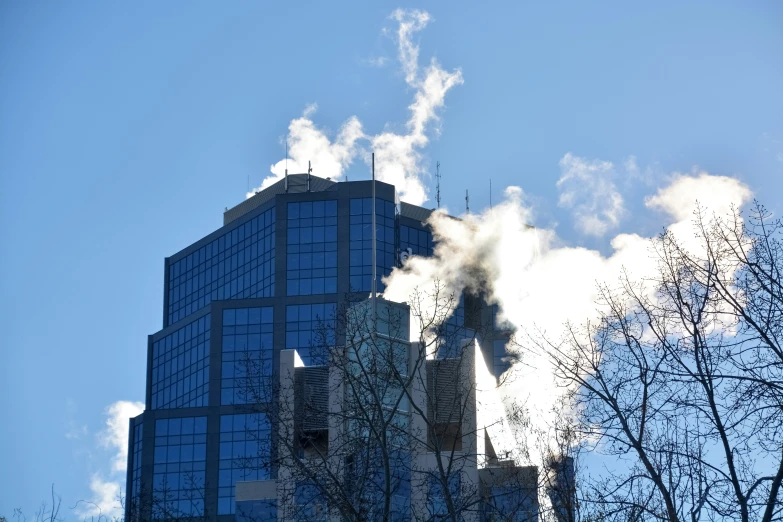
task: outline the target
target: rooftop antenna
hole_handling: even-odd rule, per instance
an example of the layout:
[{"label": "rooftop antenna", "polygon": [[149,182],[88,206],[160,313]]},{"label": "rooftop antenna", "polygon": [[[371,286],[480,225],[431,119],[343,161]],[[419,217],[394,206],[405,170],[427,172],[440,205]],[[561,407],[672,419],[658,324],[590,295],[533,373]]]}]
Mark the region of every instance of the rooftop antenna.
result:
[{"label": "rooftop antenna", "polygon": [[468,214],[470,213],[469,206],[469,200],[468,189],[466,189],[466,195],[465,199],[466,203],[466,213]]},{"label": "rooftop antenna", "polygon": [[376,262],[376,189],[374,151],[372,157],[372,226],[372,273],[371,290],[373,314],[373,321],[377,321],[376,285],[376,273],[377,271]]},{"label": "rooftop antenna", "polygon": [[284,187],[286,194],[288,191],[288,174],[287,161],[288,157],[287,150],[287,138],[286,136],[285,147],[285,178]]},{"label": "rooftop antenna", "polygon": [[312,170],[311,163],[312,162],[308,161],[307,184],[307,192],[310,192],[310,178]]},{"label": "rooftop antenna", "polygon": [[441,199],[440,196],[440,178],[439,169],[440,165],[439,161],[437,162],[436,163],[436,194],[437,208],[439,208]]},{"label": "rooftop antenna", "polygon": [[489,192],[490,190],[489,196],[490,204],[490,208],[492,208],[492,188],[491,177],[489,180]]}]

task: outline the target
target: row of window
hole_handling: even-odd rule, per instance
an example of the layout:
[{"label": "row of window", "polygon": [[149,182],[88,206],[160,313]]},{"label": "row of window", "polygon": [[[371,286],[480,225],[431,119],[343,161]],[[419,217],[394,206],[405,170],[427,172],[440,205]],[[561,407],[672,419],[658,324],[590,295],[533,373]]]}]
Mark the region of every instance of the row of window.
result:
[{"label": "row of window", "polygon": [[139,518],[141,485],[141,468],[143,444],[143,422],[138,422],[134,424],[133,433],[133,438],[131,488],[131,508],[130,512],[134,515],[132,518],[137,521]]},{"label": "row of window", "polygon": [[[361,215],[372,215],[372,198],[352,198],[350,201],[350,216]],[[395,219],[396,213],[396,207],[394,203],[390,201],[376,198],[375,202],[376,206],[376,215],[382,217]]]},{"label": "row of window", "polygon": [[462,340],[472,338],[475,334],[472,330],[465,327],[464,322],[464,316],[465,310],[463,298],[461,294],[457,305],[451,315],[440,327],[438,345],[438,358],[458,358]]},{"label": "row of window", "polygon": [[[204,416],[156,420],[155,428],[152,518],[161,519],[204,516],[207,420]],[[271,423],[266,413],[222,415],[220,419],[218,501],[218,515],[235,514],[234,493],[237,481],[270,479],[271,458]],[[489,494],[482,506],[483,515],[511,520],[525,520],[535,509],[535,497],[513,485],[489,487]],[[409,457],[404,451],[392,456],[392,475],[394,492],[392,506],[394,518],[405,518],[410,508],[410,474],[407,462]],[[298,507],[297,514],[311,520],[319,520],[327,515],[325,503],[317,488],[307,483],[299,483],[295,493],[295,503]],[[437,519],[447,514],[443,484],[433,475],[428,484],[427,506],[430,515]],[[371,507],[378,499],[372,485],[377,480],[382,481],[382,470],[378,469],[377,479],[369,469],[370,487],[363,486],[365,499]],[[459,506],[461,494],[461,475],[457,473],[449,478],[448,486],[453,501]],[[271,514],[275,512],[274,500],[257,506],[242,505]],[[133,469],[137,469],[141,460],[141,452],[134,447]],[[136,440],[141,440],[142,423],[135,427]],[[356,474],[367,477],[367,472]]]},{"label": "row of window", "polygon": [[[270,401],[273,351],[273,307],[254,307],[250,308],[228,309],[223,311],[221,387],[221,404],[244,404]],[[209,382],[210,316],[206,315],[153,343],[152,388],[152,408],[161,408],[206,406],[208,402]],[[336,303],[321,304],[289,305],[286,310],[286,332],[285,345],[287,349],[297,349],[306,365],[325,365],[329,347],[335,343]],[[464,327],[464,306],[461,298],[458,306],[443,327],[441,334],[444,343],[439,347],[439,358],[455,357],[461,339],[471,337],[473,332]],[[498,376],[508,368],[503,341],[495,341],[493,346],[492,370]]]},{"label": "row of window", "polygon": [[173,263],[169,267],[169,274],[170,280],[174,280],[178,277],[185,274],[214,257],[258,233],[263,232],[275,223],[275,209],[271,208],[242,225],[237,227],[202,247],[198,250]]},{"label": "row of window", "polygon": [[[353,198],[350,203],[350,267],[349,276],[350,290],[356,292],[369,292],[372,288],[372,198]],[[383,290],[382,278],[389,275],[396,264],[395,259],[396,252],[395,245],[395,204],[389,201],[376,199],[376,287],[379,292]]]},{"label": "row of window", "polygon": [[[158,419],[155,424],[154,468],[153,481],[153,517],[159,519],[166,518],[170,519],[204,515],[204,509],[207,417],[186,417],[171,419]],[[271,426],[268,417],[264,414],[221,415],[220,423],[218,498],[218,515],[234,514],[234,491],[237,480],[267,480],[270,475],[270,455]],[[134,469],[141,460],[140,453],[134,452]]]},{"label": "row of window", "polygon": [[232,249],[208,260],[201,268],[190,277],[182,276],[176,280],[169,283],[170,291],[169,299],[175,303],[190,296],[195,292],[214,283],[221,285],[238,276],[235,272],[254,260],[265,260],[262,256],[274,247],[274,232],[269,236],[258,239],[250,238]]},{"label": "row of window", "polygon": [[[171,316],[171,322],[202,308],[212,300],[225,299],[233,299],[253,297],[270,297],[274,295],[273,287],[275,270],[274,263],[274,250],[268,250],[261,253],[256,256],[251,253],[254,248],[244,249],[235,260],[239,265],[224,276],[219,275],[219,266],[199,275],[199,280],[188,281],[183,285],[172,290],[169,297]],[[227,263],[227,269],[232,268]]]},{"label": "row of window", "polygon": [[289,203],[287,209],[288,213],[287,220],[315,218],[337,217],[337,200],[326,200],[324,201],[303,202],[293,203]]},{"label": "row of window", "polygon": [[152,514],[155,519],[176,519],[181,517],[200,516],[204,514],[207,418],[202,416],[156,420],[154,453]]},{"label": "row of window", "polygon": [[198,310],[213,300],[274,296],[275,211],[273,207],[169,266],[168,325]]},{"label": "row of window", "polygon": [[152,409],[206,406],[208,402],[209,382],[208,378],[210,331],[210,314],[201,317],[153,343],[151,387]]},{"label": "row of window", "polygon": [[[269,377],[272,373],[273,335],[273,306],[230,309],[223,310],[221,388],[221,404],[244,404],[268,400]],[[209,387],[210,315],[207,314],[153,343],[152,372],[152,409],[207,406]],[[334,321],[336,314],[336,303],[288,306],[286,313],[286,347],[298,349],[307,364],[312,364],[310,350],[323,339],[327,339],[330,345],[334,343]]]},{"label": "row of window", "polygon": [[255,307],[253,308],[225,309],[223,313],[221,385],[221,404],[229,405],[267,402],[271,400],[271,387],[273,340],[273,307]]},{"label": "row of window", "polygon": [[218,514],[234,514],[235,510],[234,493],[236,481],[267,480],[270,476],[271,436],[271,424],[266,414],[236,414],[221,416],[220,421],[219,473],[218,486]]},{"label": "row of window", "polygon": [[337,293],[337,208],[335,200],[316,202],[288,203],[287,240],[287,296]]},{"label": "row of window", "polygon": [[[274,209],[270,209],[263,214],[227,233],[170,266],[168,325],[198,310],[213,300],[274,296]],[[337,292],[337,200],[324,201],[289,203],[287,229],[287,295],[309,295]],[[350,291],[369,291],[371,287],[372,198],[353,198],[350,202]],[[389,201],[376,198],[377,288],[383,290],[382,280],[397,264],[395,229],[395,204]],[[400,226],[400,247],[413,255],[432,255],[432,237],[429,231]]]},{"label": "row of window", "polygon": [[335,339],[336,303],[326,303],[322,304],[288,305],[286,312],[286,349],[296,349],[305,365],[322,365],[327,363],[329,347],[334,345]]},{"label": "row of window", "polygon": [[[211,301],[233,299],[241,299],[267,297],[273,297],[275,292],[274,269],[270,268],[272,274],[263,278],[261,268],[254,268],[242,275],[238,275],[221,286],[217,283],[213,283],[209,289],[202,289],[192,296],[194,300],[187,304],[182,305],[183,301],[180,302],[181,307],[175,309],[170,316],[170,322],[184,318],[208,305]],[[267,264],[273,268],[273,260]]]},{"label": "row of window", "polygon": [[434,245],[431,232],[427,230],[419,229],[401,225],[400,228],[400,249],[403,251],[410,249],[410,254],[428,257],[433,255]]}]

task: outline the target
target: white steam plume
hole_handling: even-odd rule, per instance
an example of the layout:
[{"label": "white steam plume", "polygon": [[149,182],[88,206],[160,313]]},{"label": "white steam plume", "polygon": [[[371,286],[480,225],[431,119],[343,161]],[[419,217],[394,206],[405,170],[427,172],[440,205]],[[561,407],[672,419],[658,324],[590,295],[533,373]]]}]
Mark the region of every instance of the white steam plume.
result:
[{"label": "white steam plume", "polygon": [[106,408],[106,426],[97,436],[100,445],[113,451],[113,455],[108,479],[100,472],[92,474],[89,486],[93,496],[88,502],[80,502],[77,508],[77,515],[84,519],[104,516],[108,520],[115,520],[123,515],[123,511],[120,501],[120,495],[124,496],[125,474],[127,470],[129,423],[129,419],[137,416],[143,412],[144,404],[139,402],[125,401],[117,401]]},{"label": "white steam plume", "polygon": [[307,106],[302,116],[291,121],[289,125],[288,144],[289,160],[283,159],[270,167],[272,175],[265,178],[260,186],[247,194],[247,198],[253,196],[255,192],[266,188],[284,177],[286,167],[291,174],[306,173],[309,161],[319,176],[325,178],[339,179],[344,171],[352,162],[358,151],[358,140],[364,137],[361,124],[355,116],[348,119],[342,126],[333,143],[324,131],[316,127],[311,118],[317,109],[316,103]]},{"label": "white steam plume", "polygon": [[[450,291],[457,293],[465,289],[482,289],[490,302],[499,304],[502,317],[517,327],[559,338],[565,323],[581,324],[596,317],[597,282],[616,283],[624,266],[635,279],[654,274],[655,264],[650,254],[650,239],[633,234],[619,234],[611,240],[613,252],[608,258],[597,251],[580,248],[557,246],[554,231],[530,229],[531,211],[524,205],[521,188],[509,187],[502,203],[482,213],[463,215],[459,221],[435,212],[429,220],[437,243],[432,258],[411,257],[402,269],[396,269],[384,281],[387,286],[385,297],[395,301],[406,301],[416,287],[425,292],[437,279]],[[646,200],[646,207],[666,212],[664,223],[686,246],[694,242],[690,219],[698,198],[699,204],[717,213],[725,212],[732,205],[740,206],[752,196],[750,190],[736,179],[702,173],[690,175],[675,174],[670,184]],[[522,362],[513,366],[504,391],[507,397],[524,401],[532,416],[533,430],[546,433],[556,420],[554,410],[566,392],[555,384],[553,369],[546,355],[524,351]],[[543,455],[543,448],[537,447],[533,454]]]},{"label": "white steam plume", "polygon": [[[396,34],[398,57],[407,85],[415,90],[414,99],[409,107],[410,115],[405,127],[406,133],[396,133],[388,130],[375,135],[365,134],[358,119],[354,116],[346,120],[333,142],[322,129],[316,127],[311,118],[315,111],[315,105],[309,106],[300,118],[291,121],[287,139],[289,150],[288,173],[306,173],[307,161],[311,161],[315,175],[339,180],[357,156],[362,156],[369,163],[369,151],[360,144],[365,141],[375,154],[376,178],[395,185],[402,200],[419,205],[427,200],[427,192],[422,180],[421,151],[429,142],[428,131],[438,132],[438,111],[444,107],[445,95],[452,87],[463,83],[461,70],[445,71],[434,58],[422,72],[418,62],[419,45],[413,41],[414,34],[425,28],[431,17],[425,11],[397,9],[389,17],[399,24]],[[278,181],[284,176],[286,160],[284,159],[271,166],[272,175],[266,178],[259,187],[248,193],[248,197]]]}]

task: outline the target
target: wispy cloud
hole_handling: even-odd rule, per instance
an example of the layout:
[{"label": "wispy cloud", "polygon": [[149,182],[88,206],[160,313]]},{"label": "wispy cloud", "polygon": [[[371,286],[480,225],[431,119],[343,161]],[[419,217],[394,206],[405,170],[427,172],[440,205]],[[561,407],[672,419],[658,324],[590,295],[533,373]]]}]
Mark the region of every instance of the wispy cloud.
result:
[{"label": "wispy cloud", "polygon": [[122,507],[119,499],[124,490],[125,474],[127,470],[129,419],[137,416],[144,411],[144,404],[139,402],[123,401],[117,401],[107,407],[105,411],[106,419],[105,427],[96,436],[99,445],[112,451],[112,456],[109,473],[97,472],[92,474],[89,486],[92,494],[90,499],[79,503],[77,507],[77,514],[83,518],[105,516],[111,519],[122,516]]},{"label": "wispy cloud", "polygon": [[364,137],[361,124],[355,116],[348,119],[342,126],[333,143],[329,138],[326,131],[317,127],[311,119],[317,110],[317,104],[310,104],[305,109],[302,116],[291,121],[288,128],[289,132],[287,139],[289,159],[284,158],[270,167],[271,175],[264,179],[260,187],[249,193],[248,198],[257,191],[266,188],[284,177],[286,169],[292,174],[307,172],[308,162],[312,163],[315,172],[319,177],[338,179],[346,168],[351,165],[358,152],[358,140]]},{"label": "wispy cloud", "polygon": [[373,67],[380,68],[385,67],[388,62],[388,57],[384,56],[380,56],[378,57],[371,57],[364,60],[362,62]]},{"label": "wispy cloud", "polygon": [[[572,210],[575,221],[575,228],[583,234],[600,237],[619,224],[620,220],[625,213],[624,202],[614,183],[614,165],[609,161],[589,160],[566,153],[560,161],[561,176],[556,185],[560,191],[559,206]],[[638,172],[635,160],[632,156],[626,163],[626,166]]]},{"label": "wispy cloud", "polygon": [[[410,115],[405,125],[405,132],[400,133],[387,130],[378,134],[365,134],[361,122],[353,115],[344,123],[333,141],[324,129],[318,128],[312,120],[316,105],[308,106],[301,117],[290,121],[287,140],[289,149],[288,166],[289,173],[305,172],[309,160],[316,175],[338,180],[358,156],[369,165],[370,151],[375,152],[376,178],[396,185],[402,200],[419,205],[427,200],[427,191],[422,179],[423,172],[421,151],[430,141],[429,133],[439,133],[439,112],[444,106],[447,92],[464,81],[460,69],[445,71],[433,57],[424,69],[419,64],[420,47],[413,37],[432,20],[426,11],[397,9],[389,17],[398,24],[394,37],[397,45],[398,59],[407,85],[415,90],[413,100],[409,107]],[[286,158],[269,167],[272,175],[267,177],[258,188],[248,193],[247,198],[283,178],[286,166]]]},{"label": "wispy cloud", "polygon": [[[418,64],[419,46],[412,41],[415,33],[425,28],[431,18],[428,13],[417,10],[405,10],[397,9],[390,17],[400,23],[397,35],[399,59],[408,85],[416,90],[413,103],[408,107],[412,114],[406,124],[407,134],[385,132],[373,137],[370,142],[376,154],[376,171],[379,179],[395,185],[400,192],[401,199],[419,205],[428,199],[426,189],[421,178],[422,174],[420,150],[428,144],[429,140],[427,133],[429,126],[439,123],[438,112],[445,104],[445,96],[450,89],[464,82],[460,68],[450,72],[443,69],[433,57],[429,65],[422,71]],[[439,127],[435,127],[435,132],[439,132]]]},{"label": "wispy cloud", "polygon": [[783,163],[783,139],[781,139],[780,135],[775,135],[765,132],[760,135],[759,144],[762,152],[766,155],[771,155],[778,162]]},{"label": "wispy cloud", "polygon": [[404,9],[397,9],[390,16],[391,19],[395,20],[400,24],[397,31],[398,55],[401,66],[405,76],[405,80],[410,86],[416,81],[418,74],[418,67],[419,45],[413,42],[413,35],[418,32],[424,29],[431,19],[429,13],[415,9],[408,10]]},{"label": "wispy cloud", "polygon": [[78,409],[74,400],[69,397],[66,400],[65,416],[66,414],[65,427],[65,436],[67,439],[74,440],[82,438],[88,434],[88,429],[87,425],[79,423],[76,418]]}]

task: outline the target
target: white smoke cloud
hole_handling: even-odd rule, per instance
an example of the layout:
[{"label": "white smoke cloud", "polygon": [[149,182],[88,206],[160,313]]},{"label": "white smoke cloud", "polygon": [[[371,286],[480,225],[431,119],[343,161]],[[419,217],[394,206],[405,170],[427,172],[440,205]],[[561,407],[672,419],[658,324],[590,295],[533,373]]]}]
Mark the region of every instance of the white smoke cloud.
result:
[{"label": "white smoke cloud", "polygon": [[89,485],[92,496],[89,501],[81,501],[77,507],[77,515],[83,518],[105,516],[112,520],[123,515],[120,497],[124,495],[125,474],[127,470],[129,423],[129,419],[137,416],[143,412],[144,404],[140,402],[124,401],[117,401],[106,408],[106,426],[97,436],[98,444],[113,451],[110,470],[108,474],[108,479],[100,472],[93,474]]},{"label": "white smoke cloud", "polygon": [[[458,220],[436,213],[429,220],[437,243],[432,258],[411,257],[402,269],[396,269],[384,281],[387,286],[384,296],[393,301],[406,301],[416,288],[425,291],[438,279],[449,291],[458,293],[465,289],[484,289],[489,302],[498,304],[503,317],[512,324],[529,332],[539,332],[555,339],[559,338],[565,323],[580,324],[597,317],[597,282],[615,283],[624,267],[634,279],[654,274],[655,264],[650,252],[650,239],[633,234],[619,234],[611,240],[612,253],[608,257],[590,249],[560,246],[553,230],[535,230],[527,226],[532,220],[532,212],[524,203],[522,189],[509,187],[502,203],[481,213],[464,215]],[[663,223],[683,242],[692,242],[691,218],[697,203],[723,214],[732,205],[740,206],[751,197],[750,189],[734,178],[699,173],[692,175],[675,174],[671,183],[646,200],[647,207],[665,212]],[[525,401],[532,416],[533,429],[546,432],[555,422],[554,410],[566,391],[555,383],[554,371],[546,354],[523,351],[522,362],[514,365],[505,388],[506,397]]]},{"label": "white smoke cloud", "polygon": [[397,9],[389,17],[399,22],[399,27],[397,32],[398,50],[398,57],[405,76],[406,83],[412,85],[416,81],[418,74],[418,64],[419,46],[412,42],[412,37],[415,33],[424,29],[431,19],[430,15],[426,12],[414,9],[413,10]]},{"label": "white smoke cloud", "polygon": [[[607,161],[590,161],[567,153],[560,161],[561,177],[556,184],[560,192],[559,206],[572,209],[577,230],[584,234],[601,237],[609,230],[616,227],[625,212],[623,199],[612,180],[614,173],[614,165]],[[634,158],[630,157],[625,166],[633,173],[639,171]]]},{"label": "white smoke cloud", "polygon": [[[420,48],[413,40],[415,34],[425,28],[432,18],[425,11],[397,9],[389,17],[399,24],[395,37],[398,48],[398,57],[407,85],[415,90],[414,99],[409,108],[410,116],[405,126],[406,133],[398,133],[387,130],[375,135],[366,135],[359,120],[354,116],[346,120],[333,142],[324,131],[316,127],[311,118],[315,111],[315,105],[309,106],[300,118],[291,121],[287,140],[289,148],[288,171],[292,173],[306,172],[308,160],[312,163],[314,175],[339,180],[356,157],[360,156],[369,163],[369,152],[359,144],[366,141],[375,155],[376,178],[395,185],[402,200],[419,205],[427,200],[427,191],[422,180],[421,151],[429,142],[428,132],[439,132],[438,113],[444,106],[446,93],[455,86],[463,83],[461,70],[445,71],[434,58],[422,72],[418,60]],[[248,197],[282,179],[285,171],[286,158],[271,166],[272,175],[267,177],[259,187],[248,193]]]},{"label": "white smoke cloud", "polygon": [[286,167],[291,174],[306,173],[310,162],[318,176],[325,178],[339,179],[346,168],[350,166],[358,150],[357,140],[364,138],[361,124],[355,116],[350,118],[343,124],[334,141],[331,142],[325,131],[316,127],[311,118],[317,109],[317,104],[311,104],[306,108],[301,117],[293,120],[289,123],[288,148],[289,159],[280,160],[269,168],[273,175],[266,177],[260,186],[246,195],[251,198],[257,191],[262,190],[284,178]]}]

